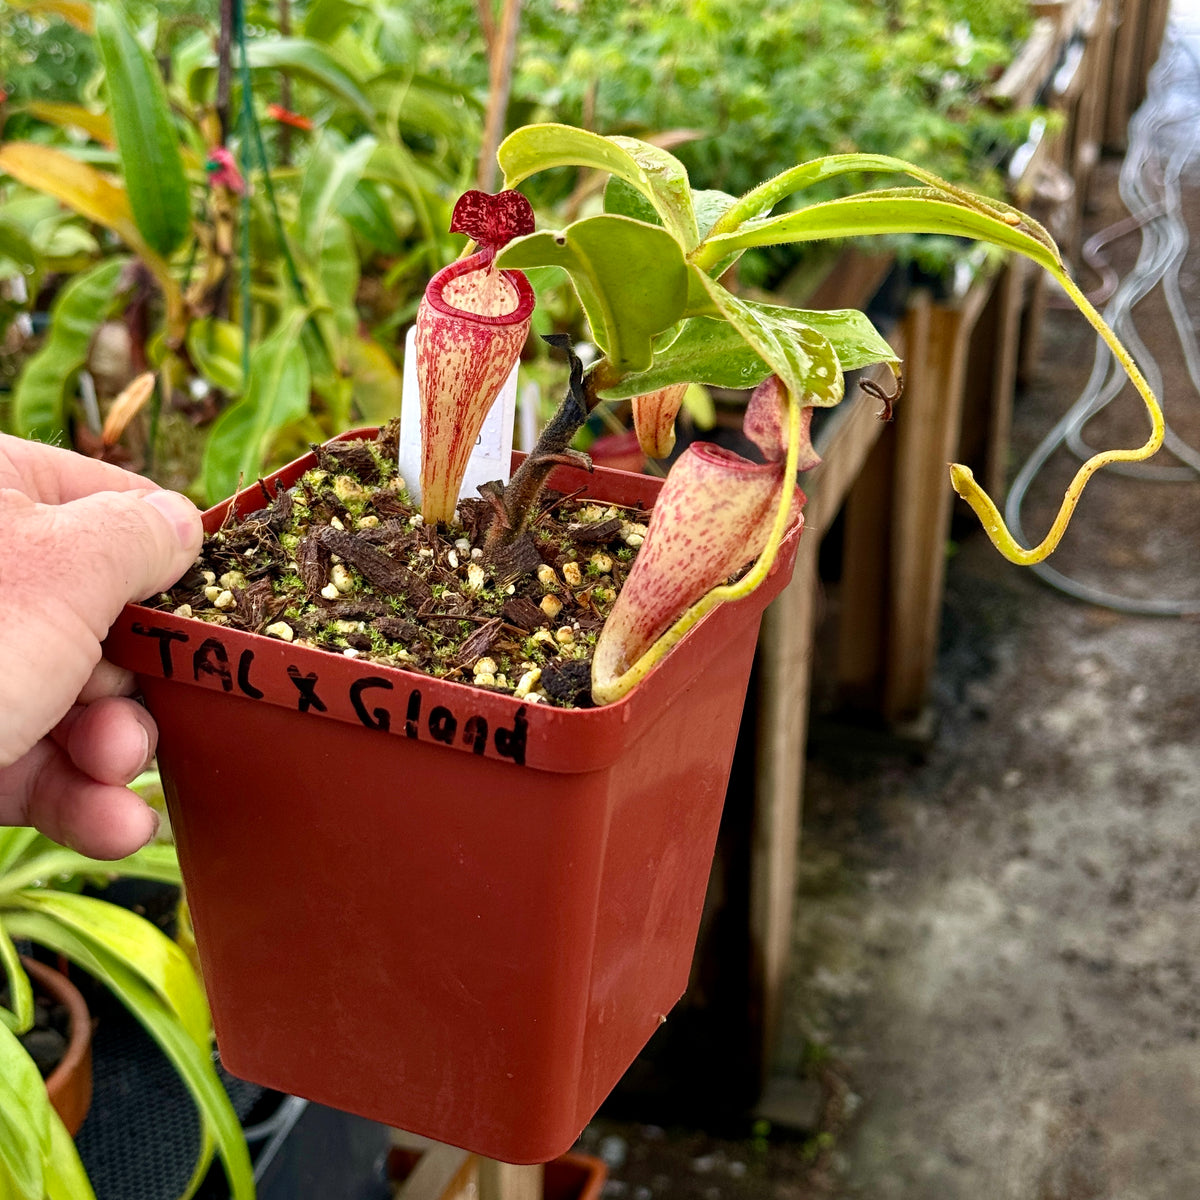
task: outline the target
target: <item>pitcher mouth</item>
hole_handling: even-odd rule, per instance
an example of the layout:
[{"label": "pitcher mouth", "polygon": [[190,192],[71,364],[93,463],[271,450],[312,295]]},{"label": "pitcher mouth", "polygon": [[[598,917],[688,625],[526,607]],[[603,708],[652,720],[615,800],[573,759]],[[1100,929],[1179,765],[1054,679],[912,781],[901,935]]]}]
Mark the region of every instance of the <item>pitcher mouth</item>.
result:
[{"label": "pitcher mouth", "polygon": [[537,298],[524,273],[511,269],[501,270],[502,277],[514,288],[517,295],[517,305],[511,312],[495,316],[473,313],[450,304],[443,298],[443,291],[448,284],[463,276],[490,267],[490,257],[484,252],[477,253],[451,263],[436,274],[429,282],[424,298],[429,305],[442,315],[491,327],[507,327],[526,321],[531,317]]}]

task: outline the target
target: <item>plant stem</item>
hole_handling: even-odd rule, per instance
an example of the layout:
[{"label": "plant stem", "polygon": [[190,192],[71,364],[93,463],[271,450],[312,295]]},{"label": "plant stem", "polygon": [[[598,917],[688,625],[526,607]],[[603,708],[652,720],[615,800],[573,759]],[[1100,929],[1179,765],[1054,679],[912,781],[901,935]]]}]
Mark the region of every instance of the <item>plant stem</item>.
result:
[{"label": "plant stem", "polygon": [[229,130],[230,100],[232,80],[232,57],[234,0],[220,0],[220,8],[218,46],[218,72],[216,108],[222,143],[227,139]]},{"label": "plant stem", "polygon": [[565,349],[570,357],[571,374],[567,392],[559,407],[540,435],[536,445],[504,488],[489,487],[487,493],[495,506],[495,514],[486,536],[486,546],[496,547],[512,543],[525,531],[535,511],[547,478],[556,465],[569,465],[592,471],[591,459],[585,454],[570,448],[570,443],[587,417],[583,365],[570,347],[569,339],[564,335],[549,335],[544,339],[556,348]]},{"label": "plant stem", "polygon": [[[285,122],[280,124],[278,132],[278,152],[280,164],[285,167],[291,164],[292,127]],[[292,32],[291,15],[291,0],[279,0],[279,33],[284,38],[290,37]],[[292,91],[291,78],[287,72],[282,72],[280,78],[280,100],[283,109],[292,110]]]},{"label": "plant stem", "polygon": [[496,154],[503,135],[512,82],[512,78],[520,16],[521,0],[504,0],[499,27],[489,39],[490,61],[488,105],[477,173],[477,185],[480,190],[491,193],[495,188],[498,170]]}]

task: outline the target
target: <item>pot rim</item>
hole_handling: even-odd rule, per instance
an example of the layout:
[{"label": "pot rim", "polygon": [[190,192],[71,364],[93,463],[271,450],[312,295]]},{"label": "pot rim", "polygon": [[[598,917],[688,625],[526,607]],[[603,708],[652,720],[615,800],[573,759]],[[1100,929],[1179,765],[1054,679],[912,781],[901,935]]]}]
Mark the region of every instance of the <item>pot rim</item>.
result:
[{"label": "pot rim", "polygon": [[[52,1105],[73,1137],[78,1131],[90,1105],[91,1087],[90,1079],[91,1071],[90,1061],[92,1033],[91,1015],[82,993],[62,971],[26,956],[21,957],[22,966],[41,990],[68,1009],[70,1019],[67,1049],[59,1063],[44,1082]],[[71,1111],[80,1104],[72,1098],[71,1082],[81,1070],[86,1071],[89,1081],[84,1090],[87,1099],[78,1113]]]},{"label": "pot rim", "polygon": [[[758,615],[789,580],[802,521],[790,527],[769,578],[750,596],[718,606],[693,627],[634,689],[617,701],[589,708],[559,708],[396,667],[337,654],[138,605],[128,605],[113,626],[104,648],[107,658],[143,677],[224,690],[245,703],[258,702],[264,673],[283,681],[282,694],[292,706],[298,698],[288,679],[307,673],[320,675],[321,707],[303,709],[305,713],[429,741],[425,728],[415,730],[405,711],[415,693],[421,693],[419,717],[423,724],[437,705],[452,710],[460,730],[477,715],[492,733],[519,723],[527,733],[528,757],[519,764],[557,771],[578,772],[605,768],[653,719],[655,712],[702,679],[705,662],[722,649],[748,614]],[[596,500],[614,503],[653,502],[663,480],[598,466],[591,475],[569,467],[558,467],[550,477],[550,486],[569,492],[587,483]],[[289,488],[317,459],[311,452],[208,509],[202,516],[209,533],[219,528],[231,510],[238,516],[262,507],[267,481]],[[210,663],[183,675],[189,657],[218,643],[222,672],[213,674]],[[337,436],[331,442],[374,436],[374,428],[359,428]],[[591,749],[567,755],[563,747],[586,735]],[[387,702],[386,724],[374,724],[371,718],[380,700]],[[247,692],[239,672],[247,654],[255,661],[246,670]],[[485,756],[508,761],[508,757],[489,746]],[[455,743],[452,749],[470,752],[468,746]],[[379,681],[364,689],[363,678]],[[514,452],[514,466],[525,457]]]}]

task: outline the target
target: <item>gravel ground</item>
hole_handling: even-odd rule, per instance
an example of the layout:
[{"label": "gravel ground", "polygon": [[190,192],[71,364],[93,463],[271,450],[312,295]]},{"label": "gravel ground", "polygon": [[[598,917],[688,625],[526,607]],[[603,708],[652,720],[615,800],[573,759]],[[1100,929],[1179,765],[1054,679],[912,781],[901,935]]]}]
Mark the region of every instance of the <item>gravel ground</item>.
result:
[{"label": "gravel ground", "polygon": [[[809,764],[794,972],[784,1034],[789,1066],[824,1101],[817,1128],[790,1138],[764,1123],[740,1138],[600,1120],[588,1129],[584,1145],[611,1163],[607,1196],[643,1200],[815,1200],[826,1197],[929,1200],[1174,1200],[1200,1195],[1200,663],[1197,619],[1131,615],[1081,602],[1004,562],[965,520],[948,571],[942,650],[934,699],[938,735],[924,759],[816,750]],[[1091,484],[1055,564],[1065,574],[1122,595],[1200,601],[1200,477],[1166,485],[1104,473]],[[1014,471],[1084,388],[1092,364],[1092,341],[1080,318],[1054,309],[1048,314],[1038,368],[1018,401],[1013,439]],[[1200,447],[1200,406],[1160,292],[1135,308],[1137,331],[1162,369],[1168,421],[1186,443]],[[1045,530],[1075,460],[1060,450],[1031,485],[1024,512],[1029,531]],[[1135,444],[1145,433],[1136,398],[1128,391],[1086,428],[1092,444]],[[1105,161],[1096,175],[1088,233],[1124,216],[1117,187],[1120,163]],[[1192,252],[1179,276],[1193,331],[1200,313],[1200,254]],[[1182,187],[1187,226],[1200,231],[1200,169],[1192,163]],[[1129,272],[1139,251],[1136,236],[1115,241],[1106,251],[1119,271]],[[1175,25],[1200,30],[1191,4],[1175,6]]]}]

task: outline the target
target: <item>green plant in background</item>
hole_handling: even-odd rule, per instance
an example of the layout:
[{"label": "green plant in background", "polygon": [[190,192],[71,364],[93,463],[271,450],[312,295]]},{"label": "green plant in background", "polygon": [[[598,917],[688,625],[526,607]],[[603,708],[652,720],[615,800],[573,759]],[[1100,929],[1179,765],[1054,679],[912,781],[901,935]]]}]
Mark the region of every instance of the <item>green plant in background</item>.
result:
[{"label": "green plant in background", "polygon": [[95,861],[53,843],[30,828],[0,828],[0,963],[7,978],[11,1008],[0,1008],[0,1195],[28,1200],[91,1200],[93,1193],[71,1139],[50,1106],[41,1076],[18,1039],[33,1023],[33,992],[14,943],[25,940],[63,956],[112,991],[146,1029],[181,1076],[201,1117],[201,1144],[193,1179],[185,1195],[191,1195],[207,1171],[215,1151],[219,1152],[234,1198],[252,1200],[254,1188],[250,1162],[239,1122],[215,1069],[210,1018],[201,985],[184,952],[149,921],[102,899],[80,894],[80,884],[89,879],[122,876],[180,883],[174,847],[154,844],[117,863]]},{"label": "green plant in background", "polygon": [[[998,196],[1003,191],[999,168],[1005,155],[1026,138],[1034,113],[998,111],[987,99],[986,88],[1008,64],[1032,23],[1026,0],[979,6],[960,0],[852,0],[834,5],[817,0],[772,0],[756,5],[754,21],[747,21],[741,0],[526,0],[510,110],[515,122],[553,121],[657,141],[677,154],[695,185],[739,194],[797,161],[843,151],[889,154],[920,163],[940,176]],[[422,38],[421,64],[482,89],[487,84],[486,60],[470,0],[419,0],[408,8]],[[796,250],[755,248],[741,265],[743,283],[770,287],[796,258]],[[573,178],[551,176],[531,184],[535,206],[578,203]],[[861,182],[844,179],[821,184],[824,199]],[[947,264],[947,246],[936,260],[926,265]]]},{"label": "green plant in background", "polygon": [[[75,380],[105,322],[123,324],[131,347],[126,373],[155,372],[151,404],[148,460],[168,425],[179,441],[197,421],[207,427],[201,451],[181,466],[199,472],[193,491],[215,495],[261,470],[265,461],[360,420],[383,420],[399,408],[400,374],[387,344],[414,313],[424,278],[454,252],[444,232],[450,201],[468,178],[478,137],[478,107],[457,90],[385,62],[396,36],[387,8],[325,3],[307,6],[303,29],[288,36],[251,37],[241,5],[235,5],[229,55],[214,54],[214,32],[186,11],[156,20],[152,8],[73,0],[70,8],[100,69],[77,89],[90,103],[47,102],[13,92],[6,110],[28,136],[0,147],[0,173],[12,181],[0,196],[0,276],[20,269],[31,295],[66,266],[80,275],[54,299],[49,335],[15,381],[6,423],[17,434],[63,441],[74,410]],[[26,0],[27,12],[47,21],[63,9],[62,0]],[[47,217],[61,202],[74,217],[48,229]],[[165,71],[142,43],[153,43],[167,62]]]}]

